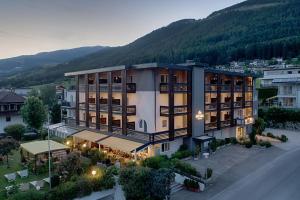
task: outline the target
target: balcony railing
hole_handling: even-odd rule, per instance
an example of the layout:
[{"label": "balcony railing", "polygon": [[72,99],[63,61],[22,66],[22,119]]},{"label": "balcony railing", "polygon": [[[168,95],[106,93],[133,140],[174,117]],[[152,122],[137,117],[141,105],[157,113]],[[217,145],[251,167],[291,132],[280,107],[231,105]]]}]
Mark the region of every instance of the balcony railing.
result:
[{"label": "balcony railing", "polygon": [[85,104],[86,103],[79,103],[79,109],[84,110],[86,109]]},{"label": "balcony railing", "polygon": [[242,107],[242,101],[236,101],[238,102],[234,102],[234,107],[237,108]]},{"label": "balcony railing", "polygon": [[134,105],[130,105],[132,106],[127,106],[127,115],[136,115],[136,106]]},{"label": "balcony railing", "polygon": [[89,92],[96,92],[96,85],[90,85],[89,83]]},{"label": "balcony railing", "polygon": [[135,93],[136,91],[136,83],[127,83],[127,93]]},{"label": "balcony railing", "polygon": [[246,117],[244,118],[239,118],[235,119],[237,125],[244,125],[253,124],[254,122],[254,118],[252,117]]},{"label": "balcony railing", "polygon": [[220,87],[222,92],[230,92],[231,90],[231,85],[221,85]]},{"label": "balcony railing", "polygon": [[106,84],[101,84],[99,85],[100,89],[100,92],[108,92],[108,85]]},{"label": "balcony railing", "polygon": [[221,121],[221,127],[224,128],[222,127],[227,127],[231,126],[231,120],[223,120],[225,121]]},{"label": "balcony railing", "polygon": [[208,131],[217,129],[217,122],[212,122],[208,123],[205,123],[205,131]]},{"label": "balcony railing", "polygon": [[89,104],[89,110],[92,111],[96,111],[96,104]]},{"label": "balcony railing", "polygon": [[216,92],[218,88],[217,84],[206,84],[205,87],[205,91],[214,92]]},{"label": "balcony railing", "polygon": [[[174,106],[174,115],[184,115],[188,113],[188,107],[187,105],[183,105],[181,106]],[[160,106],[160,115],[163,116],[168,116],[169,114],[170,107],[168,106]]]},{"label": "balcony railing", "polygon": [[231,102],[225,102],[227,103],[223,103],[219,104],[221,105],[221,109],[227,109],[231,108]]},{"label": "balcony railing", "polygon": [[112,86],[112,91],[118,92],[122,91],[122,83],[113,83]]},{"label": "balcony railing", "polygon": [[[187,90],[187,83],[174,83],[174,92],[177,93],[183,92],[187,92],[188,88]],[[168,83],[160,83],[160,92],[163,93],[167,93],[169,92],[169,88]]]},{"label": "balcony railing", "polygon": [[122,112],[122,106],[118,105],[113,105],[112,108],[112,112],[117,114],[121,114]]},{"label": "balcony railing", "polygon": [[253,101],[246,101],[245,103],[245,107],[252,107],[253,103]]},{"label": "balcony railing", "polygon": [[217,108],[217,103],[209,103],[211,104],[206,104],[205,106],[205,110],[208,111],[216,110]]}]

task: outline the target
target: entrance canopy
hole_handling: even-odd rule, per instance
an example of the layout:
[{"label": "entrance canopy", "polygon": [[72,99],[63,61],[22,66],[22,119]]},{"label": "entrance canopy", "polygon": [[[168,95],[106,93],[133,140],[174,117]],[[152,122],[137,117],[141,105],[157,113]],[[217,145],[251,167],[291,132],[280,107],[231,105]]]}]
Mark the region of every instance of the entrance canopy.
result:
[{"label": "entrance canopy", "polygon": [[138,151],[145,147],[145,144],[129,140],[112,136],[98,142],[98,144],[110,147],[110,148],[119,150],[123,152],[130,153],[131,153],[136,150],[137,151]]},{"label": "entrance canopy", "polygon": [[214,139],[215,138],[210,136],[204,135],[203,136],[199,136],[192,139],[199,141],[204,142],[210,141]]},{"label": "entrance canopy", "polygon": [[[41,154],[47,152],[48,152],[48,140],[45,140],[41,141],[35,141],[21,144],[21,148],[33,155],[36,155]],[[64,150],[69,149],[69,147],[60,143],[50,140],[50,149],[51,153],[53,151]]]},{"label": "entrance canopy", "polygon": [[110,136],[108,136],[103,134],[90,131],[86,130],[82,130],[84,131],[81,131],[77,133],[73,134],[73,138],[74,137],[84,140],[96,143],[97,142],[106,138]]}]

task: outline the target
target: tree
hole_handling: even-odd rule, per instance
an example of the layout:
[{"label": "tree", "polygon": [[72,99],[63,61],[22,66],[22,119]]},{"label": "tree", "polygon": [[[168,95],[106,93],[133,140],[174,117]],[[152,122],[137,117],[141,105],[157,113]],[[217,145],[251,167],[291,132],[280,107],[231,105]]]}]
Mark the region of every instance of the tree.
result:
[{"label": "tree", "polygon": [[56,90],[55,86],[51,85],[45,85],[40,87],[40,97],[41,99],[44,104],[45,105],[46,105],[50,108],[57,103],[56,94]]},{"label": "tree", "polygon": [[28,97],[25,102],[24,106],[22,106],[21,110],[21,114],[25,122],[28,126],[37,130],[39,130],[43,127],[42,126],[46,119],[46,111],[42,101],[39,98],[35,97]]},{"label": "tree", "polygon": [[138,167],[134,166],[132,167],[127,167],[122,169],[120,173],[120,183],[125,193],[126,199],[131,200],[147,199],[148,200],[163,200],[170,195],[170,190],[171,192],[170,185],[173,180],[175,176],[171,169],[161,169],[157,170],[149,168],[143,167]]},{"label": "tree", "polygon": [[30,92],[29,91],[28,96],[40,97],[38,96],[40,95],[38,90],[36,88],[32,88]]},{"label": "tree", "polygon": [[64,176],[65,179],[67,179],[71,177],[73,175],[77,175],[81,173],[82,171],[82,164],[81,162],[79,153],[75,152],[71,152],[71,153],[67,155],[66,159],[62,160],[57,167],[56,171],[57,171],[58,174]]},{"label": "tree", "polygon": [[6,156],[7,168],[9,168],[9,166],[8,157],[12,150],[17,149],[19,147],[19,143],[14,139],[10,138],[5,138],[0,140],[0,155],[5,156]]},{"label": "tree", "polygon": [[61,106],[58,104],[56,104],[52,106],[50,110],[51,123],[60,123],[61,121]]},{"label": "tree", "polygon": [[11,136],[15,139],[19,141],[20,140],[21,140],[25,132],[25,126],[21,124],[13,124],[15,125],[10,125],[4,128],[4,130],[6,134]]}]

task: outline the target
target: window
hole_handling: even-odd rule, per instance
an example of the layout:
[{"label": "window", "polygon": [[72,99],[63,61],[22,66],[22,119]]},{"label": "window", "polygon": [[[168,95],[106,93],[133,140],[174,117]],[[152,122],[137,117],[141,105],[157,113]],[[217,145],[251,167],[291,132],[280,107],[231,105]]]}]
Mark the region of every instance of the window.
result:
[{"label": "window", "polygon": [[11,116],[6,116],[6,122],[10,122],[11,120]]},{"label": "window", "polygon": [[288,74],[292,74],[292,71],[288,71]]},{"label": "window", "polygon": [[161,83],[168,83],[168,75],[161,75]]},{"label": "window", "polygon": [[167,120],[162,120],[162,127],[165,128],[167,127]]},{"label": "window", "polygon": [[161,146],[161,150],[162,152],[166,152],[170,150],[170,143],[162,143]]}]

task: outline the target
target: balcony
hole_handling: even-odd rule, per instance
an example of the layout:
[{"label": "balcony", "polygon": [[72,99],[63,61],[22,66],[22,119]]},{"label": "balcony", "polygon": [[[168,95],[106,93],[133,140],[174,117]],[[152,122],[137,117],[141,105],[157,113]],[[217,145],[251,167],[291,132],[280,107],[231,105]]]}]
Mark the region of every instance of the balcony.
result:
[{"label": "balcony", "polygon": [[112,112],[115,114],[122,114],[122,106],[118,105],[113,105],[112,108]]},{"label": "balcony", "polygon": [[96,85],[92,85],[90,84],[88,85],[89,89],[89,92],[96,92]]},{"label": "balcony", "polygon": [[216,130],[217,128],[217,122],[211,122],[209,123],[205,123],[205,131],[207,131]]},{"label": "balcony", "polygon": [[101,84],[99,85],[100,89],[99,88],[100,92],[108,92],[108,85],[106,84]]},{"label": "balcony", "polygon": [[127,93],[135,93],[136,91],[136,83],[127,83]]},{"label": "balcony", "polygon": [[129,116],[136,115],[136,106],[134,105],[130,105],[132,106],[127,106],[127,115]]},{"label": "balcony", "polygon": [[220,86],[221,92],[230,92],[231,90],[231,85],[222,85]]},{"label": "balcony", "polygon": [[205,87],[205,91],[208,92],[217,92],[218,88],[217,84],[206,84]]},{"label": "balcony", "polygon": [[226,103],[221,103],[220,105],[222,110],[223,109],[230,109],[231,107],[231,102],[224,102]]},{"label": "balcony", "polygon": [[121,92],[122,90],[122,83],[113,83],[112,86],[112,91],[115,92]]},{"label": "balcony", "polygon": [[221,126],[222,128],[231,126],[231,120],[223,120],[225,121],[221,121]]},{"label": "balcony", "polygon": [[86,103],[79,103],[79,109],[81,110],[85,110],[86,109],[85,104]]},{"label": "balcony", "polygon": [[[187,83],[174,83],[174,93],[176,93],[187,92],[188,88],[187,90]],[[169,91],[168,83],[160,83],[160,92],[163,93],[168,93]]]},{"label": "balcony", "polygon": [[242,106],[242,101],[237,101],[235,102],[234,103],[234,107],[237,108],[241,108]]},{"label": "balcony", "polygon": [[90,103],[89,106],[89,110],[92,111],[96,111],[96,104],[94,104]]},{"label": "balcony", "polygon": [[208,111],[216,110],[217,108],[217,103],[209,103],[211,104],[206,104],[205,106],[205,110]]},{"label": "balcony", "polygon": [[[188,110],[188,106],[187,105],[183,105],[181,106],[174,106],[174,115],[186,115],[188,113],[187,108]],[[160,115],[163,116],[169,116],[169,110],[170,110],[169,106],[160,106]]]},{"label": "balcony", "polygon": [[254,122],[254,118],[252,117],[246,117],[244,118],[239,118],[235,119],[237,125],[247,125],[255,123]]},{"label": "balcony", "polygon": [[245,107],[252,107],[253,105],[253,101],[246,101],[245,103]]}]

